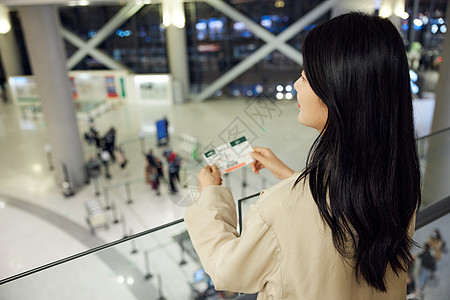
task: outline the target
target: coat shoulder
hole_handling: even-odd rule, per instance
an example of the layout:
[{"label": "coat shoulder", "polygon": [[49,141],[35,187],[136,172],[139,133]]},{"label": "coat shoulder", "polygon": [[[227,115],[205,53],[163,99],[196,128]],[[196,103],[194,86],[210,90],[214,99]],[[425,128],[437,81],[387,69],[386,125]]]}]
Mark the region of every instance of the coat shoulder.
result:
[{"label": "coat shoulder", "polygon": [[306,185],[301,182],[294,186],[295,182],[299,175],[299,173],[295,173],[294,175],[269,188],[262,191],[261,192],[258,199],[255,204],[261,216],[267,224],[271,224],[274,216],[280,215],[291,210],[296,206],[299,205],[308,189]]}]

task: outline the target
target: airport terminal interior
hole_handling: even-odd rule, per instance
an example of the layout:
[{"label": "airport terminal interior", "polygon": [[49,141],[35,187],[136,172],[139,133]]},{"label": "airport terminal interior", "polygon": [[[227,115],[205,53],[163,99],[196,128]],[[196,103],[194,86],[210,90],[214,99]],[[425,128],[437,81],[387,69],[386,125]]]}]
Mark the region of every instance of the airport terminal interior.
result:
[{"label": "airport terminal interior", "polygon": [[[292,86],[302,67],[291,62],[301,53],[301,43],[309,26],[330,18],[332,9],[339,1],[233,1],[186,2],[183,7],[186,19],[184,68],[171,65],[170,60],[178,59],[179,49],[168,49],[167,40],[179,38],[180,32],[169,32],[170,24],[164,24],[163,12],[177,10],[159,1],[94,1],[86,4],[81,1],[41,1],[46,8],[59,11],[60,29],[69,71],[65,84],[50,87],[66,93],[75,103],[75,124],[65,126],[65,120],[54,116],[59,112],[51,108],[52,102],[42,99],[43,88],[38,85],[52,76],[32,71],[38,55],[26,52],[34,49],[27,34],[32,21],[20,19],[20,12],[29,13],[34,9],[27,0],[6,1],[0,12],[7,10],[16,34],[15,56],[5,50],[6,38],[0,37],[0,49],[4,84],[1,91],[0,118],[0,281],[33,269],[32,274],[0,284],[0,299],[234,299],[242,296],[233,292],[215,291],[194,250],[182,220],[185,209],[196,195],[196,175],[206,163],[203,153],[244,136],[251,146],[268,147],[293,170],[300,171],[304,168],[310,147],[318,135],[317,131],[299,124],[296,96]],[[418,148],[424,178],[437,167],[449,176],[450,128],[434,128],[434,118],[448,119],[448,112],[437,112],[436,88],[441,82],[443,59],[450,59],[449,44],[444,42],[447,8],[444,1],[410,1],[403,3],[410,17],[398,18],[405,40],[413,36],[423,46],[411,46],[411,83],[414,96],[414,112]],[[450,253],[450,215],[446,213],[417,230],[413,239],[422,247],[437,228],[445,245],[434,276],[423,291],[409,294],[407,299],[445,300],[450,293]],[[229,186],[236,201],[253,196],[239,202],[238,213],[241,221],[261,190],[277,184],[279,180],[266,170],[255,176],[248,165],[223,175],[223,184]],[[65,155],[58,150],[81,147],[84,169],[82,185],[77,186],[68,167],[57,159]],[[450,196],[447,176],[440,175],[439,188],[424,180],[423,211]],[[288,7],[304,12],[310,23],[301,24],[296,37],[280,46],[274,44],[273,35],[281,34],[297,24]],[[113,134],[115,143],[114,160],[110,157],[107,167],[101,163],[102,155],[92,135],[94,131],[106,141]],[[149,151],[161,161],[163,175],[157,188],[154,184],[154,172],[147,167]],[[176,193],[170,183],[169,168],[175,156],[180,159]],[[76,141],[62,138],[55,143],[57,126],[68,127],[77,134]],[[9,59],[19,60],[21,73],[12,74]],[[419,280],[420,262],[417,258],[411,279]],[[265,43],[272,46],[272,52],[259,54],[257,49]],[[259,56],[258,62],[246,65],[247,58]],[[98,164],[100,173],[93,172],[92,160]],[[89,49],[88,43],[97,37],[100,41]],[[68,260],[54,266],[44,266],[62,259]],[[257,30],[264,30],[272,35],[259,40],[264,34]],[[376,13],[383,13],[383,6],[377,6]],[[423,251],[417,246],[413,251],[417,255]],[[256,17],[258,29],[251,26]],[[121,166],[123,154],[127,164]]]}]

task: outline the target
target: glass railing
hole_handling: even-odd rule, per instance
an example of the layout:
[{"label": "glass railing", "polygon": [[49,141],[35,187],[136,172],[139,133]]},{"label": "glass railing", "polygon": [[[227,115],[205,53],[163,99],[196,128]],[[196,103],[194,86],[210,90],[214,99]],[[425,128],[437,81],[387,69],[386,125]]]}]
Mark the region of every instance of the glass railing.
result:
[{"label": "glass railing", "polygon": [[421,165],[422,175],[422,209],[450,195],[450,186],[449,182],[450,174],[450,128],[447,128],[417,139],[418,148]]},{"label": "glass railing", "polygon": [[[204,273],[199,259],[189,238],[183,219],[179,220],[117,240],[20,274],[4,279],[0,281],[0,294],[2,299],[91,299],[94,295],[103,299],[240,299],[243,296],[232,292],[216,291],[208,275]],[[448,256],[444,246],[434,279],[428,280],[426,285],[422,290],[414,291],[414,295],[426,294],[428,299],[446,299],[439,296],[448,295],[448,287],[445,283],[449,277]],[[414,238],[418,243],[424,243],[435,228],[438,228],[443,239],[448,241],[450,237],[449,227],[450,219],[448,211],[442,218],[422,221],[422,213],[433,214],[433,205],[418,214],[417,221],[419,225]],[[421,281],[420,257],[411,268],[410,273],[417,287]],[[254,202],[259,194],[241,200],[237,203]],[[445,202],[444,207],[449,207],[450,197],[436,203]],[[419,254],[424,251],[417,247],[414,251]],[[254,295],[247,295],[245,299],[255,299]],[[438,206],[437,210],[443,211]]]},{"label": "glass railing", "polygon": [[[215,291],[208,276],[204,274],[197,256],[194,251],[182,219],[179,218],[172,222],[159,222],[165,225],[134,233],[125,226],[120,239],[28,271],[0,280],[0,299],[33,298],[42,294],[41,298],[88,299],[94,294],[102,294],[101,298],[138,299],[232,299],[238,294]],[[449,198],[438,198],[436,194],[431,193],[426,195],[428,200],[417,215],[417,230],[415,238],[419,243],[423,243],[424,237],[429,235],[430,228],[449,228]],[[112,214],[120,205],[113,201],[120,201],[122,206],[131,205],[136,201],[132,190],[139,188],[148,188],[143,177],[115,183],[111,182],[100,186],[103,197],[99,204],[106,210],[108,205]],[[272,184],[265,182],[258,182],[250,189],[243,172],[240,176],[224,178],[224,183],[236,187],[235,195],[239,195],[244,187],[251,195],[238,200],[239,228],[249,206],[257,200],[260,189]],[[431,161],[438,159],[432,155],[434,144],[442,146],[448,145],[449,131],[445,130],[418,140],[420,148],[427,143],[429,145],[420,150],[421,163],[429,165],[424,170],[428,169]],[[448,277],[448,263],[442,263],[439,272],[435,274],[443,282]],[[445,240],[450,241],[449,232],[440,230]],[[116,210],[115,215],[120,223],[121,212]],[[424,291],[431,291],[432,281],[430,281]],[[442,293],[442,287],[447,285],[441,284],[435,293]],[[442,161],[448,158],[448,154],[439,156]],[[442,261],[448,262],[448,256],[442,255]],[[183,177],[188,177],[188,171],[184,171]],[[115,221],[114,215],[109,221]],[[140,147],[139,142],[134,145]],[[415,276],[419,276],[416,271]]]},{"label": "glass railing", "polygon": [[122,239],[61,260],[20,275],[6,281],[1,281],[0,294],[2,299],[139,299],[235,299],[240,294],[223,291],[216,291],[210,279],[203,270],[199,259],[192,245],[183,220],[178,220],[164,226],[126,237]]},{"label": "glass railing", "polygon": [[[450,186],[448,182],[450,175],[450,128],[445,129],[417,139],[417,143],[421,167],[422,177],[422,203],[420,211],[430,206],[450,195]],[[256,202],[258,193],[243,198],[237,202],[239,215],[238,218],[240,223],[245,216],[250,205]],[[243,225],[239,223],[240,227]]]},{"label": "glass railing", "polygon": [[[448,128],[417,139],[423,181],[422,190],[423,208],[445,197],[450,194],[450,185],[444,182],[448,175],[450,167],[450,128]],[[167,176],[167,164],[162,155],[165,147],[158,147],[156,137],[150,134],[127,138],[117,143],[123,146],[128,159],[128,163],[125,174],[118,173],[110,179],[99,177],[99,190],[114,188],[124,190],[127,185],[131,184],[131,190],[140,189],[146,184],[144,178],[145,154],[149,149],[153,149],[156,156],[162,160],[165,174]],[[235,196],[241,198],[258,193],[263,189],[279,182],[275,178],[261,174],[253,177],[249,168],[242,168],[223,177],[224,184],[230,188]],[[185,154],[182,160],[182,175],[180,181],[183,186],[194,184],[195,179],[203,163]],[[177,153],[182,152],[180,144],[182,139],[181,135],[173,134],[170,147]],[[86,146],[85,152],[87,157],[95,153],[95,146]],[[249,201],[242,203],[242,211],[247,211]],[[109,168],[119,168],[115,164]],[[161,188],[166,188],[164,181]],[[202,148],[200,142],[198,148]],[[138,195],[139,193],[132,193]]]}]

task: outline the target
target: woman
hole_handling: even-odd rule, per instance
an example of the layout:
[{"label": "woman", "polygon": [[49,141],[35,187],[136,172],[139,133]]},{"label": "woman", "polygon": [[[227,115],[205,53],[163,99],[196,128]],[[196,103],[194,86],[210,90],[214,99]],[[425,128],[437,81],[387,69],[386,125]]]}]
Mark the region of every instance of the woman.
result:
[{"label": "woman", "polygon": [[305,169],[297,174],[286,166],[268,148],[254,148],[252,168],[256,175],[263,167],[268,169],[282,182],[262,192],[256,204],[251,206],[245,219],[241,237],[236,230],[235,205],[230,190],[220,186],[220,174],[216,166],[205,166],[198,176],[198,184],[202,190],[200,198],[185,211],[185,219],[192,241],[206,271],[211,277],[217,289],[254,293],[258,292],[258,299],[378,299],[406,299],[407,266],[411,263],[410,245],[414,229],[415,212],[420,203],[420,171],[414,136],[412,103],[408,65],[401,37],[390,21],[378,17],[349,12],[312,29],[303,44],[304,69],[295,84],[299,110],[298,120],[302,124],[317,129],[320,134],[311,148]]}]

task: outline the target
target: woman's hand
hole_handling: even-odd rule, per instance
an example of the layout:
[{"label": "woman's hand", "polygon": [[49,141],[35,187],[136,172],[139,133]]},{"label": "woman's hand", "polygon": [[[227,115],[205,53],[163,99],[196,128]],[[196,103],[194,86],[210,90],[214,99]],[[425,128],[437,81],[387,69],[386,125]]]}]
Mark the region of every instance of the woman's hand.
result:
[{"label": "woman's hand", "polygon": [[221,185],[222,183],[222,179],[220,175],[220,172],[216,164],[212,166],[208,165],[201,169],[201,170],[198,175],[197,180],[198,178],[198,188],[203,189],[211,185]]},{"label": "woman's hand", "polygon": [[255,161],[250,164],[251,168],[252,168],[254,173],[259,174],[260,169],[267,168],[277,179],[283,180],[293,175],[295,172],[288,167],[280,160],[278,158],[270,149],[261,147],[254,147],[254,152],[249,153]]}]

